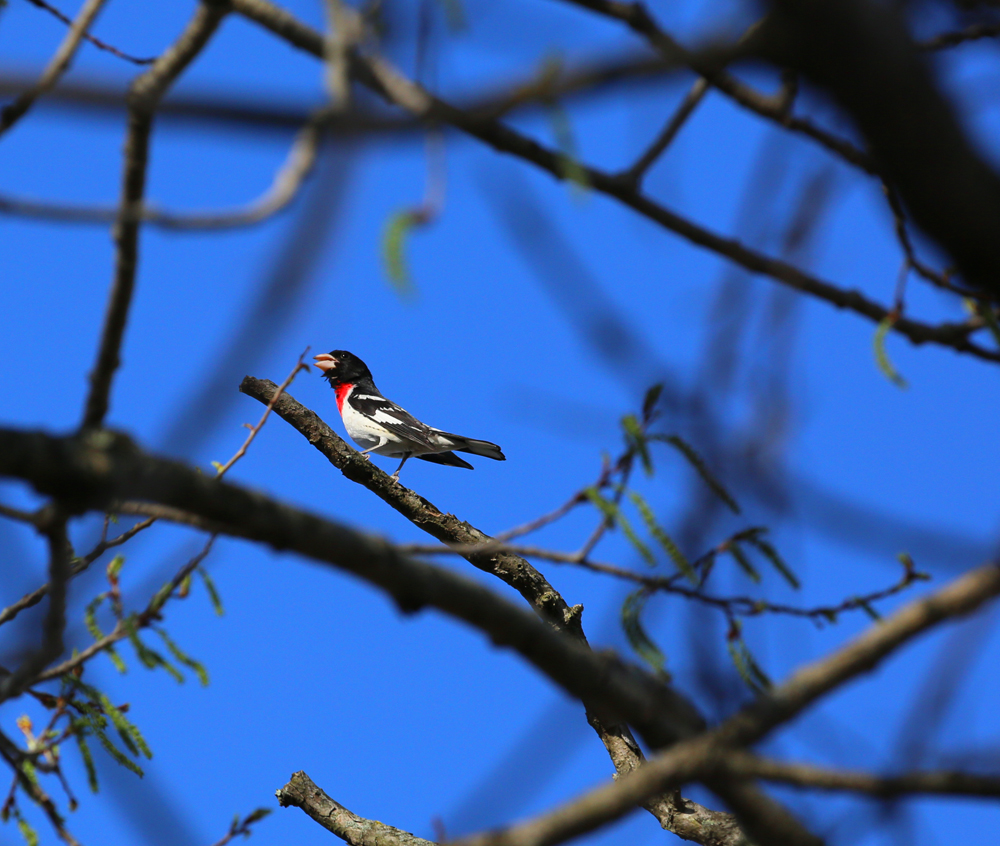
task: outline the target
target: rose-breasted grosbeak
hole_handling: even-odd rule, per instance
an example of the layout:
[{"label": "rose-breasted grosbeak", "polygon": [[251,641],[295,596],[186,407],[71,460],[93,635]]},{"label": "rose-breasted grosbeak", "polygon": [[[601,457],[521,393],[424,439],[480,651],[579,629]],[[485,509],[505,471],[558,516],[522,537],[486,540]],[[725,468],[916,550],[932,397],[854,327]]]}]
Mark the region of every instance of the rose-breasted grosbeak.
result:
[{"label": "rose-breasted grosbeak", "polygon": [[375,385],[368,367],[354,354],[341,350],[334,350],[329,353],[314,356],[315,363],[336,392],[337,404],[347,432],[356,443],[364,448],[362,454],[374,453],[403,459],[391,478],[397,479],[400,471],[408,458],[413,457],[435,463],[472,469],[472,465],[455,454],[453,450],[484,456],[497,460],[506,460],[500,447],[490,442],[458,436],[428,426],[382,395]]}]

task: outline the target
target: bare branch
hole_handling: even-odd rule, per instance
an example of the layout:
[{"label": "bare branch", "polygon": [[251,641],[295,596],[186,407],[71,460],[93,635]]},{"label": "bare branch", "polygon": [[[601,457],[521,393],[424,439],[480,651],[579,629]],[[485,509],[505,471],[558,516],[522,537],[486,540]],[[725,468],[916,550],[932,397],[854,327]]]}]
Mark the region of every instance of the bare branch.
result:
[{"label": "bare branch", "polygon": [[703,99],[710,87],[705,77],[699,77],[694,83],[655,141],[629,169],[621,173],[621,178],[637,186],[646,172],[657,160],[672,142]]},{"label": "bare branch", "polygon": [[[614,198],[643,216],[697,245],[712,251],[753,273],[765,275],[791,288],[811,295],[881,324],[891,311],[856,291],[839,288],[779,259],[765,255],[701,227],[658,204],[624,180],[604,171],[578,164],[577,170],[591,188]],[[448,124],[497,149],[532,163],[561,180],[566,177],[562,156],[499,122],[463,111],[432,95],[379,57],[356,57],[355,72],[359,80],[416,117]],[[233,0],[233,8],[303,49],[321,58],[323,41],[321,35],[266,0]],[[1000,361],[1000,352],[977,345],[969,340],[970,326],[959,324],[932,325],[900,317],[891,328],[915,344],[934,343],[990,361]]]},{"label": "bare branch", "polygon": [[248,448],[266,422],[274,406],[294,380],[297,374],[303,370],[308,371],[309,365],[303,362],[311,347],[307,347],[300,356],[296,365],[283,382],[276,388],[261,417],[257,424],[250,428],[250,433],[237,451],[226,463],[218,468],[216,476],[221,477],[240,459],[244,456]]},{"label": "bare branch", "polygon": [[986,38],[993,38],[1000,34],[1000,24],[996,23],[988,24],[972,24],[971,26],[958,31],[943,33],[915,44],[918,49],[926,51],[931,51],[949,48],[971,41]]},{"label": "bare branch", "polygon": [[102,8],[106,0],[86,0],[57,51],[39,79],[33,86],[24,92],[12,103],[0,110],[0,137],[31,108],[37,98],[52,88],[69,66],[86,32]]},{"label": "bare branch", "polygon": [[95,428],[102,424],[108,410],[112,379],[120,363],[119,356],[137,271],[139,234],[149,146],[154,112],[160,100],[177,77],[206,45],[228,10],[225,4],[201,2],[185,30],[174,44],[158,58],[151,68],[133,81],[128,96],[129,114],[124,159],[124,171],[120,202],[114,237],[117,249],[114,281],[110,294],[96,362],[90,376],[91,385],[81,424],[82,428]]},{"label": "bare branch", "polygon": [[864,793],[880,798],[886,798],[917,794],[1000,798],[1000,775],[980,775],[957,771],[935,771],[903,773],[896,775],[880,775],[855,771],[832,770],[807,764],[783,762],[759,757],[746,752],[734,751],[727,757],[726,768],[734,774],[788,784],[795,787]]},{"label": "bare branch", "polygon": [[[154,63],[155,58],[139,58],[126,53],[84,31],[83,38],[97,48],[136,65],[145,65]],[[73,26],[73,21],[56,8],[43,0],[27,0],[33,5],[49,13],[66,25]]]},{"label": "bare branch", "polygon": [[331,798],[309,778],[305,772],[300,771],[293,774],[289,782],[275,793],[281,807],[298,807],[317,823],[352,846],[369,846],[374,843],[384,846],[436,846],[433,842],[377,821],[359,817]]},{"label": "bare branch", "polygon": [[[387,592],[405,612],[432,606],[486,633],[496,644],[511,647],[577,697],[605,715],[618,714],[649,734],[652,745],[663,746],[699,729],[702,721],[676,692],[648,674],[609,655],[597,653],[476,582],[442,568],[402,557],[390,543],[275,501],[259,493],[202,474],[184,464],[144,454],[125,436],[106,431],[59,438],[36,432],[0,429],[0,475],[24,479],[46,495],[70,495],[75,508],[101,509],[123,499],[147,500],[197,515],[229,535],[254,540],[336,566]],[[355,453],[355,461],[363,466],[371,465]],[[425,512],[433,519],[433,506]]]},{"label": "bare branch", "polygon": [[70,575],[70,559],[72,552],[66,529],[67,517],[57,505],[47,509],[44,522],[40,523],[40,530],[45,534],[49,548],[49,604],[42,628],[43,639],[41,646],[27,657],[17,669],[0,679],[0,702],[19,696],[38,676],[42,669],[61,655],[64,649],[63,636],[65,625],[66,588]]},{"label": "bare branch", "polygon": [[784,723],[826,694],[858,675],[872,670],[898,648],[939,623],[967,615],[1000,594],[1000,566],[992,563],[970,571],[929,596],[910,602],[834,653],[796,671],[789,679],[727,721],[719,731],[737,746],[755,743],[777,726]]},{"label": "bare branch", "polygon": [[[287,394],[274,400],[274,383],[247,376],[242,382],[239,390],[263,403],[272,403],[276,413],[289,423],[349,479],[367,488],[421,529],[441,541],[462,550],[460,554],[476,567],[497,577],[518,591],[540,617],[586,646],[581,620],[582,606],[571,607],[536,568],[523,558],[493,547],[493,538],[453,515],[443,513],[432,504],[395,481],[344,443],[319,417]],[[586,700],[588,720],[600,738],[618,772],[626,774],[641,765],[643,757],[627,725],[620,721],[599,716]],[[671,821],[677,815],[681,826],[696,822],[675,814],[673,797],[663,797],[650,804],[648,809],[667,829],[674,830]],[[699,721],[692,708],[689,717]],[[704,808],[706,814],[715,813]]]}]

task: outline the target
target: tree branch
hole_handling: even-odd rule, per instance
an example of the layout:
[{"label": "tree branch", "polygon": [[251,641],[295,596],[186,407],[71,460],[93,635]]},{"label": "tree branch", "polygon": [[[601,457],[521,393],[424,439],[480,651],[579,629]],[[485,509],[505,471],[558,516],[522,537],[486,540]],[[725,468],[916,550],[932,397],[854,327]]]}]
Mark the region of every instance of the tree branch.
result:
[{"label": "tree branch", "polygon": [[0,703],[18,696],[31,685],[43,669],[62,654],[64,648],[63,637],[65,625],[66,587],[71,574],[70,561],[72,550],[67,534],[67,517],[58,505],[46,509],[45,519],[39,522],[39,529],[47,538],[49,549],[49,572],[48,607],[42,628],[43,638],[41,646],[27,657],[17,669],[0,679]]},{"label": "tree branch", "polygon": [[70,25],[70,29],[40,78],[32,87],[20,94],[14,102],[4,107],[0,113],[0,137],[22,117],[27,113],[37,98],[51,89],[68,68],[86,32],[101,10],[106,0],[86,0],[76,18]]},{"label": "tree branch", "polygon": [[228,11],[228,5],[202,0],[185,30],[174,44],[158,58],[148,70],[135,79],[128,93],[128,130],[126,139],[121,197],[114,233],[116,248],[116,270],[105,317],[96,363],[90,375],[90,387],[81,424],[82,428],[95,428],[102,424],[108,410],[112,380],[120,362],[119,356],[136,276],[138,257],[138,242],[150,139],[154,113],[160,100],[178,76],[205,46]]},{"label": "tree branch", "polygon": [[[787,286],[880,323],[890,314],[890,310],[869,299],[858,291],[841,289],[781,260],[767,256],[697,225],[656,203],[628,181],[606,172],[577,163],[576,170],[592,189],[616,199],[639,214],[695,244],[716,253],[751,272],[767,276]],[[566,178],[562,155],[539,144],[498,121],[463,111],[434,96],[401,74],[386,61],[378,57],[356,57],[354,71],[358,79],[389,101],[417,117],[450,125],[502,152],[506,152],[531,163],[561,180]],[[322,58],[323,36],[266,0],[233,0],[233,9],[255,21],[296,46]],[[990,361],[1000,361],[1000,352],[982,347],[969,341],[970,326],[954,324],[931,325],[900,316],[891,329],[916,344],[934,343]]]},{"label": "tree branch", "polygon": [[896,775],[879,775],[855,771],[832,770],[807,764],[784,762],[761,758],[750,753],[733,750],[727,758],[726,767],[731,773],[782,783],[801,788],[864,793],[879,798],[889,798],[917,794],[995,798],[1000,797],[1000,775],[981,775],[956,771],[935,771],[903,773]]},{"label": "tree branch", "polygon": [[[496,546],[490,536],[453,515],[443,513],[427,500],[397,482],[350,447],[313,412],[286,393],[275,401],[276,386],[272,382],[246,376],[240,386],[240,391],[265,404],[272,403],[275,412],[298,431],[350,480],[367,488],[419,528],[451,547],[476,567],[495,576],[518,591],[543,620],[587,645],[581,622],[582,606],[571,607],[539,571],[525,559]],[[626,724],[600,717],[586,702],[588,720],[607,750],[617,772],[624,775],[640,766],[645,759]],[[689,802],[688,815],[676,813],[675,797],[665,796],[651,801],[647,808],[666,829],[688,832],[695,841],[704,820],[726,815]],[[701,722],[692,706],[685,702],[684,707],[692,724]]]},{"label": "tree branch", "polygon": [[289,782],[275,793],[281,807],[298,807],[317,823],[352,846],[373,846],[436,846],[433,842],[377,821],[359,817],[331,798],[321,789],[315,785],[305,772],[300,771],[293,774]]}]

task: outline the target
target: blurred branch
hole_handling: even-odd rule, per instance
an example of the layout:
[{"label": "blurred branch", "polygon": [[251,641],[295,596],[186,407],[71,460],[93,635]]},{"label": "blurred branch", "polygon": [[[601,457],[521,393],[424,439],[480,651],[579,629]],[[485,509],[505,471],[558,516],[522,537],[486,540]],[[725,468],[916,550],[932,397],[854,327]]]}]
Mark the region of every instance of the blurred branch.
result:
[{"label": "blurred branch", "polygon": [[352,846],[369,846],[374,843],[384,846],[436,846],[432,842],[380,822],[359,817],[331,798],[309,778],[305,772],[300,771],[293,774],[289,782],[275,793],[281,807],[298,807],[317,823]]},{"label": "blurred branch", "polygon": [[70,563],[72,551],[67,533],[68,517],[58,505],[53,505],[45,509],[45,518],[39,522],[39,529],[47,538],[49,550],[49,603],[42,627],[42,645],[23,660],[20,666],[0,680],[0,703],[18,696],[37,678],[42,669],[61,655],[64,649],[63,636],[65,625],[65,616],[67,584],[71,574]]},{"label": "blurred branch", "polygon": [[145,223],[173,231],[198,231],[231,229],[255,225],[269,219],[283,210],[295,199],[306,180],[313,170],[329,118],[329,112],[324,108],[316,111],[299,131],[284,162],[275,174],[271,185],[260,197],[243,207],[224,211],[184,213],[169,211],[146,205],[134,214],[124,214],[112,207],[80,206],[42,202],[0,195],[0,213],[64,222],[103,225],[115,222]]},{"label": "blurred branch", "polygon": [[734,774],[788,784],[796,787],[835,791],[859,792],[882,798],[916,794],[925,794],[993,798],[1000,797],[1000,775],[979,775],[957,771],[915,772],[882,776],[856,771],[831,770],[811,765],[791,763],[762,758],[746,752],[732,751],[726,762],[727,769]]},{"label": "blurred branch", "polygon": [[[140,65],[152,64],[156,58],[140,58],[132,56],[95,37],[85,30],[82,37],[97,48],[110,53],[133,64]],[[27,0],[33,5],[49,13],[66,25],[74,26],[73,21],[56,8],[43,0]]]},{"label": "blurred branch", "polygon": [[[560,67],[559,73],[540,75],[536,70],[525,73],[522,79],[497,85],[487,82],[479,91],[463,95],[458,105],[464,110],[498,118],[512,111],[542,104],[545,100],[592,96],[614,85],[629,82],[654,82],[678,70],[676,64],[642,50],[608,56],[603,54],[584,59],[570,67]],[[298,129],[308,120],[308,110],[277,102],[267,103],[234,95],[219,96],[170,93],[157,108],[157,121],[168,119],[196,124],[255,131]],[[77,79],[63,80],[45,98],[45,105],[119,114],[126,106],[126,92],[122,87],[96,79]],[[406,115],[391,115],[355,104],[350,114],[332,115],[329,119],[328,130],[339,138],[370,134],[405,133],[425,129],[419,122]],[[15,94],[32,84],[33,80],[13,69],[0,69],[0,96]]]},{"label": "blurred branch", "polygon": [[[567,691],[604,714],[635,725],[654,748],[672,748],[599,792],[601,801],[587,799],[589,813],[607,821],[662,791],[665,786],[694,777],[697,768],[712,789],[741,788],[713,770],[729,746],[755,743],[826,694],[878,663],[917,635],[942,622],[969,613],[1000,594],[1000,567],[991,564],[970,572],[935,593],[907,605],[832,655],[808,665],[715,729],[699,734],[701,724],[678,694],[649,675],[606,654],[599,655],[478,584],[446,570],[402,557],[391,544],[279,503],[263,495],[203,475],[182,464],[146,455],[125,437],[104,432],[57,438],[37,432],[0,429],[0,475],[23,479],[45,495],[70,498],[76,509],[103,508],[116,499],[144,499],[184,510],[220,526],[224,533],[295,552],[347,571],[387,592],[405,612],[432,606],[488,634],[496,645],[509,646]],[[568,835],[589,829],[580,827],[582,816],[563,823]],[[795,824],[800,836],[783,842],[816,842]],[[795,823],[781,811],[785,824]],[[765,802],[769,814],[778,808]]]},{"label": "blurred branch", "polygon": [[654,142],[630,168],[620,174],[621,178],[637,186],[646,172],[657,160],[672,142],[703,99],[709,89],[708,81],[700,76],[693,84],[683,100]]},{"label": "blurred branch", "polygon": [[560,807],[497,834],[490,833],[456,841],[461,846],[537,846],[559,842],[618,818],[647,796],[691,780],[705,780],[713,789],[727,770],[728,757],[739,754],[737,747],[759,741],[779,723],[789,720],[822,695],[864,671],[873,669],[882,658],[926,629],[938,623],[966,614],[1000,594],[1000,567],[988,564],[961,577],[936,593],[909,604],[838,651],[797,671],[788,681],[770,691],[713,730],[675,745],[651,760],[628,777],[590,791]]},{"label": "blurred branch", "polygon": [[751,55],[757,48],[755,37],[765,30],[768,18],[760,21],[743,36],[726,61],[719,61],[715,55],[688,51],[656,23],[642,3],[611,0],[560,0],[568,4],[580,6],[596,13],[622,22],[644,39],[667,60],[681,63],[697,73],[712,86],[744,108],[793,132],[806,136],[852,165],[870,174],[876,173],[875,164],[869,155],[849,141],[825,131],[807,119],[790,115],[787,95],[783,90],[773,96],[762,94],[723,69],[725,63],[739,57]]},{"label": "blurred branch", "polygon": [[[842,289],[810,275],[788,263],[747,248],[737,241],[717,235],[672,212],[655,202],[624,180],[604,171],[578,164],[578,171],[591,188],[615,198],[638,213],[697,245],[713,251],[752,272],[766,275],[788,286],[881,323],[891,312],[857,291]],[[497,149],[532,163],[561,180],[566,178],[562,155],[545,147],[497,121],[467,113],[435,97],[405,76],[380,57],[356,57],[355,71],[360,81],[374,89],[384,97],[417,117],[449,124]],[[323,37],[285,11],[264,0],[233,0],[233,10],[249,17],[292,43],[318,57],[322,56]],[[893,331],[906,337],[915,344],[932,343],[948,347],[988,361],[1000,361],[1000,353],[972,343],[967,336],[973,327],[957,324],[931,325],[901,317],[893,325]]]},{"label": "blurred branch", "polygon": [[116,268],[95,365],[90,375],[90,387],[81,424],[81,428],[96,428],[102,424],[108,410],[112,379],[120,363],[119,357],[137,270],[140,217],[145,186],[147,162],[154,112],[160,100],[174,81],[206,45],[228,10],[228,6],[205,1],[200,3],[187,27],[175,43],[158,58],[150,69],[135,79],[128,93],[128,129],[125,146],[121,199],[114,231],[116,250]]},{"label": "blurred branch", "polygon": [[739,746],[755,743],[777,726],[786,722],[821,697],[858,675],[872,670],[888,656],[923,632],[943,622],[967,615],[1000,594],[1000,566],[992,563],[970,571],[926,597],[910,602],[832,654],[798,670],[785,682],[726,722],[719,730]]},{"label": "blurred branch", "polygon": [[773,0],[769,38],[759,45],[762,58],[798,70],[829,93],[852,118],[867,141],[879,171],[898,193],[914,222],[948,254],[967,285],[1000,296],[1000,257],[996,249],[996,232],[1000,230],[1000,177],[979,153],[959,121],[954,106],[942,92],[926,59],[913,45],[901,7],[855,0],[824,0],[803,4],[790,0]]},{"label": "blurred branch", "polygon": [[1000,35],[1000,23],[989,24],[977,23],[958,31],[942,33],[936,36],[916,43],[918,50],[931,51],[949,48],[971,41],[986,38],[992,38]]},{"label": "blurred branch", "polygon": [[[70,29],[38,81],[30,88],[22,93],[14,102],[4,107],[0,113],[0,136],[18,121],[31,107],[37,98],[52,88],[69,66],[87,30],[103,7],[105,0],[86,0],[76,18],[70,25]],[[42,5],[35,0],[36,5]]]}]

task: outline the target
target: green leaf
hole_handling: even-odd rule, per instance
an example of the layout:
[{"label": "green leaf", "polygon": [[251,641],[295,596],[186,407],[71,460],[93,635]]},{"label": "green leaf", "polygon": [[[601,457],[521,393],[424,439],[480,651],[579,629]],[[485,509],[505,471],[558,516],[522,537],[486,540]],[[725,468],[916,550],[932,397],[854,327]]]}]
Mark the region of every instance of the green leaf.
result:
[{"label": "green leaf", "polygon": [[24,819],[19,810],[15,806],[14,811],[18,829],[27,846],[38,846],[39,842],[39,838],[37,833],[31,825]]},{"label": "green leaf", "polygon": [[37,786],[39,785],[36,768],[33,763],[29,760],[26,759],[21,762],[20,767],[23,774],[31,783]]},{"label": "green leaf", "polygon": [[626,444],[638,454],[647,476],[651,477],[654,472],[646,435],[638,419],[632,413],[623,417],[621,422],[625,435]]},{"label": "green leaf", "polygon": [[[148,758],[152,758],[152,753],[137,727],[127,719],[122,711],[110,701],[107,695],[92,686],[70,676],[64,676],[71,680],[71,684],[81,690],[92,702],[96,702],[103,713],[115,727],[129,751],[136,755],[140,752]],[[103,720],[94,720],[93,707],[78,702],[99,738],[102,733],[105,724]]]},{"label": "green leaf", "polygon": [[879,369],[893,384],[902,389],[908,388],[908,383],[896,370],[892,364],[885,349],[885,341],[896,320],[892,315],[888,315],[878,324],[873,340],[873,345],[876,361]]},{"label": "green leaf", "polygon": [[763,671],[753,656],[742,637],[738,636],[728,640],[727,645],[730,656],[738,673],[745,683],[757,693],[762,693],[768,690],[772,685],[771,681]]},{"label": "green leaf", "polygon": [[618,505],[614,501],[604,498],[595,486],[586,488],[585,493],[591,502],[595,504],[611,525],[620,527],[624,535],[646,561],[649,565],[655,565],[655,557],[650,549],[637,535]]},{"label": "green leaf", "polygon": [[113,645],[109,645],[104,650],[119,673],[124,674],[127,672],[127,666]]},{"label": "green leaf", "polygon": [[73,730],[73,735],[79,749],[82,760],[87,774],[88,784],[93,793],[97,793],[99,788],[96,770],[93,760],[92,754],[86,739],[87,721],[82,719],[71,719],[71,726]]},{"label": "green leaf", "polygon": [[213,581],[206,570],[199,565],[197,572],[202,579],[209,595],[210,601],[215,611],[218,616],[223,616],[225,612],[221,600],[221,598]]},{"label": "green leaf", "polygon": [[391,215],[385,227],[382,242],[383,261],[386,273],[393,286],[400,295],[412,295],[415,291],[406,260],[406,247],[407,241],[414,228],[426,222],[427,214],[421,209],[406,209]]},{"label": "green leaf", "polygon": [[726,549],[740,567],[754,583],[761,583],[761,577],[759,573],[750,561],[746,554],[737,542],[731,540],[727,545]]},{"label": "green leaf", "polygon": [[97,609],[108,595],[107,593],[101,593],[92,600],[85,608],[84,621],[87,629],[92,638],[96,641],[100,640],[105,636],[97,622],[96,617],[96,613]]},{"label": "green leaf", "polygon": [[149,607],[154,612],[158,612],[165,604],[173,593],[176,586],[171,581],[164,584],[151,600]]},{"label": "green leaf", "polygon": [[183,665],[194,671],[203,686],[208,686],[209,682],[209,677],[206,669],[203,664],[192,658],[183,652],[175,642],[170,638],[165,630],[159,627],[154,627],[154,631],[159,635],[172,655]]},{"label": "green leaf", "polygon": [[641,622],[641,613],[649,596],[648,590],[641,588],[626,597],[622,607],[621,617],[623,629],[632,649],[660,675],[666,675],[665,666],[666,659],[664,654],[653,640],[648,635]]},{"label": "green leaf", "polygon": [[104,731],[95,729],[95,734],[102,746],[117,763],[141,777],[144,775],[143,771],[136,763],[126,756],[113,744]]},{"label": "green leaf", "polygon": [[747,541],[762,553],[793,588],[798,589],[802,588],[799,580],[777,552],[773,545],[768,541],[756,535],[747,538]]},{"label": "green leaf", "polygon": [[247,826],[257,822],[271,814],[273,809],[269,808],[260,807],[251,812],[243,821],[243,826]]},{"label": "green leaf", "polygon": [[741,514],[740,508],[735,500],[710,471],[700,455],[685,441],[677,435],[666,436],[658,435],[649,437],[650,440],[661,440],[675,447],[687,460],[713,492],[736,514]]},{"label": "green leaf", "polygon": [[125,560],[124,556],[118,555],[117,554],[107,566],[106,572],[109,579],[116,579],[119,575]]},{"label": "green leaf", "polygon": [[159,652],[150,648],[142,641],[134,624],[134,619],[130,618],[125,622],[128,628],[129,638],[141,662],[149,669],[154,669],[161,667],[165,670],[179,683],[183,683],[185,679],[182,673],[162,656]]},{"label": "green leaf", "polygon": [[663,383],[657,383],[648,389],[645,395],[642,406],[642,415],[645,420],[649,421],[652,417],[657,403],[662,393],[664,387]]},{"label": "green leaf", "polygon": [[650,534],[654,537],[670,558],[674,564],[694,585],[698,586],[698,578],[693,568],[674,541],[658,523],[652,510],[647,501],[637,491],[629,491],[628,495],[638,510]]}]

